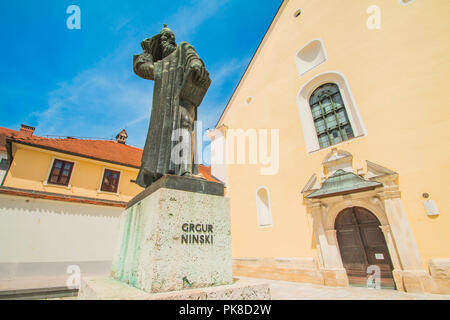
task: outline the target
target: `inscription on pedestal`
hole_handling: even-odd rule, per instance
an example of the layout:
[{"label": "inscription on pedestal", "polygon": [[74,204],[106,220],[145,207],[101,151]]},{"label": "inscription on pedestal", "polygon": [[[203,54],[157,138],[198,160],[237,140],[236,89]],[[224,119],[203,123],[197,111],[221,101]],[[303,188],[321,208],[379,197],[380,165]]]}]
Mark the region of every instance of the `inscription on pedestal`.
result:
[{"label": "inscription on pedestal", "polygon": [[202,224],[184,223],[182,226],[182,230],[184,233],[181,237],[181,244],[213,244],[213,224]]}]

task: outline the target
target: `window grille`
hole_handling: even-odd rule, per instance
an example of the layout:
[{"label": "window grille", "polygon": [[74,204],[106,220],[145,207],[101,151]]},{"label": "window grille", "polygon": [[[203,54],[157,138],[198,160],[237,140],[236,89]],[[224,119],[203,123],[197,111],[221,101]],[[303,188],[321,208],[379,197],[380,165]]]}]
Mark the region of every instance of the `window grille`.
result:
[{"label": "window grille", "polygon": [[309,101],[319,142],[321,149],[341,142],[353,138],[354,134],[343,101],[341,94],[337,85],[333,83],[327,83],[317,88],[313,93]]}]

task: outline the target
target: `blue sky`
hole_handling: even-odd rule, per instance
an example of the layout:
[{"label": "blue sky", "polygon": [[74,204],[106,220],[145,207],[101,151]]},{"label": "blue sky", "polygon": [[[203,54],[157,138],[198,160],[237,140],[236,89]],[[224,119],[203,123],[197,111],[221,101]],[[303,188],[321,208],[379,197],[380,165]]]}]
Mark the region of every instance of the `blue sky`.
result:
[{"label": "blue sky", "polygon": [[[171,1],[137,0],[130,1],[96,0],[50,0],[32,1],[17,0],[0,2],[0,37],[2,45],[0,52],[0,126],[16,129],[23,123],[36,127],[35,135],[49,135],[112,138],[124,127],[129,135],[127,144],[143,148],[149,122],[154,82],[143,80],[132,73],[132,56],[141,52],[140,41],[159,32],[165,22],[175,33],[178,42],[186,41],[192,44],[205,63],[211,75],[212,84],[199,110],[199,118],[203,123],[203,130],[214,126],[280,5],[281,0],[217,0]],[[66,27],[67,7],[73,4],[81,8],[81,30],[70,30]]]}]

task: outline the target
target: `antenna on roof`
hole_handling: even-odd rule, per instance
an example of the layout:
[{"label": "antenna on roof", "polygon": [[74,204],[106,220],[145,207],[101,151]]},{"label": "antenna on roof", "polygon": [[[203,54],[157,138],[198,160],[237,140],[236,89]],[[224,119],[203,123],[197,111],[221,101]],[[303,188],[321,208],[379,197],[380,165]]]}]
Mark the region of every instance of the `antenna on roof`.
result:
[{"label": "antenna on roof", "polygon": [[86,137],[72,136],[68,136],[50,135],[42,135],[42,137],[60,139],[70,139],[89,140],[115,140],[112,138],[92,137]]}]

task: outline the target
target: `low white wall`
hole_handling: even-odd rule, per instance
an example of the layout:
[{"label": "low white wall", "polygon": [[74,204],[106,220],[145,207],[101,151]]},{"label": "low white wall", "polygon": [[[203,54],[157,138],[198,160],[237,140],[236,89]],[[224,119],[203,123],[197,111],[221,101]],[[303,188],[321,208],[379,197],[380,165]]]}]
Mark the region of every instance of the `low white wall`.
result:
[{"label": "low white wall", "polygon": [[65,273],[70,265],[78,265],[83,276],[91,274],[107,274],[109,269],[116,241],[119,216],[123,210],[122,208],[81,204],[60,201],[46,200],[4,195],[0,195],[0,290],[5,290],[65,285],[65,280],[70,274]]}]

